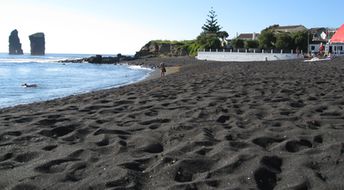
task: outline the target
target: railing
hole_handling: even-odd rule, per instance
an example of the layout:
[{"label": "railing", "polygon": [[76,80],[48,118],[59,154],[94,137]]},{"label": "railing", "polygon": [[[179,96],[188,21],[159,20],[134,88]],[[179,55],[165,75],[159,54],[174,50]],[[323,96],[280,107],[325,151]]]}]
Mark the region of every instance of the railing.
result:
[{"label": "railing", "polygon": [[295,50],[289,50],[287,51],[283,50],[269,49],[271,50],[255,49],[220,49],[215,50],[209,49],[211,50],[204,50],[198,51],[196,58],[200,60],[224,61],[264,61],[285,60],[296,59],[300,59],[304,58],[302,50],[298,53],[296,53]]},{"label": "railing", "polygon": [[272,53],[291,54],[303,54],[303,52],[302,50],[297,53],[297,51],[295,50],[287,50],[269,49],[267,50],[263,49],[259,49],[251,48],[247,49],[243,48],[240,48],[236,49],[233,48],[229,49],[208,49],[199,50],[199,52],[222,52],[239,53]]}]

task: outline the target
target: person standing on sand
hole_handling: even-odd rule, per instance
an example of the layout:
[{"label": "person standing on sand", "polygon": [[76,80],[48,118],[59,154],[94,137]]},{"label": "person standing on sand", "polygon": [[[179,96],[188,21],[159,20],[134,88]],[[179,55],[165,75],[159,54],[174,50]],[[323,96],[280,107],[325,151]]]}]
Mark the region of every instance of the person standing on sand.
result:
[{"label": "person standing on sand", "polygon": [[166,63],[162,62],[160,64],[161,73],[161,77],[164,77],[166,72],[166,69],[165,64]]}]

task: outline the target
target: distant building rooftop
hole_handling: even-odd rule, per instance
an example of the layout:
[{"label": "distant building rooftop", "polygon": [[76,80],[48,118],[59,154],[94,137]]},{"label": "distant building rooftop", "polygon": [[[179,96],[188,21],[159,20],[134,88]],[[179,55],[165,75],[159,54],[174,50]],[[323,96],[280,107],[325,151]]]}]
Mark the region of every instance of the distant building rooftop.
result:
[{"label": "distant building rooftop", "polygon": [[275,31],[284,32],[291,32],[289,33],[295,32],[304,31],[308,29],[304,26],[302,25],[290,25],[288,26],[278,26],[275,28],[274,29]]},{"label": "distant building rooftop", "polygon": [[244,40],[256,40],[258,38],[259,34],[260,33],[242,33],[236,38]]}]

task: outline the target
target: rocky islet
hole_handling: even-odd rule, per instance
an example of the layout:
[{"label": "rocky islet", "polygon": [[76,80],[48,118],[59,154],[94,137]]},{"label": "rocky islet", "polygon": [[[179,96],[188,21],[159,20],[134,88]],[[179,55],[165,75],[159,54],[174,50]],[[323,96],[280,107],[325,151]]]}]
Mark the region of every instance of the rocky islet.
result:
[{"label": "rocky islet", "polygon": [[9,37],[9,54],[14,55],[19,55],[23,54],[23,51],[21,45],[20,40],[18,36],[18,32],[16,29],[12,31]]},{"label": "rocky islet", "polygon": [[45,55],[45,37],[44,33],[36,33],[29,36],[31,49],[31,55]]},{"label": "rocky islet", "polygon": [[[45,37],[44,33],[40,32],[38,33],[36,33],[29,36],[31,51],[31,55],[45,55]],[[23,54],[22,45],[19,38],[17,29],[16,29],[12,31],[9,37],[9,54],[12,55],[21,55]]]}]

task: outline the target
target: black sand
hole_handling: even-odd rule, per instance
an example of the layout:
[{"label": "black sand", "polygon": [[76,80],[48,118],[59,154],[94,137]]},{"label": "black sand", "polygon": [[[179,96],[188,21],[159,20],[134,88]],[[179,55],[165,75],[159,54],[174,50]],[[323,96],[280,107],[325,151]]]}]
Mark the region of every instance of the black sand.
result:
[{"label": "black sand", "polygon": [[306,63],[295,61],[248,63],[219,63],[201,62],[185,59],[169,60],[167,65],[182,65],[180,72],[168,75],[163,79],[158,78],[119,88],[107,90],[45,102],[26,105],[0,110],[0,189],[265,189],[293,189],[297,190],[318,189],[344,189],[344,58],[338,58],[331,62]]}]

